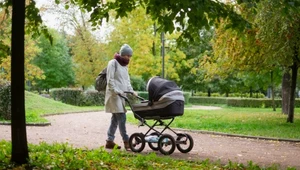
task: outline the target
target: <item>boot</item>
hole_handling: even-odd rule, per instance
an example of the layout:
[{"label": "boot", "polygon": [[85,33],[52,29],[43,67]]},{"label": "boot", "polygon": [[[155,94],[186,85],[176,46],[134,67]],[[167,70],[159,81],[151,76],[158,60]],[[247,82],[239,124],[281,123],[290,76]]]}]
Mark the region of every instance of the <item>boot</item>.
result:
[{"label": "boot", "polygon": [[105,148],[110,149],[114,149],[116,146],[116,149],[121,149],[121,146],[119,146],[115,143],[112,141],[106,141],[106,143]]},{"label": "boot", "polygon": [[130,151],[129,141],[128,143],[128,141],[124,141],[124,147],[126,151]]}]

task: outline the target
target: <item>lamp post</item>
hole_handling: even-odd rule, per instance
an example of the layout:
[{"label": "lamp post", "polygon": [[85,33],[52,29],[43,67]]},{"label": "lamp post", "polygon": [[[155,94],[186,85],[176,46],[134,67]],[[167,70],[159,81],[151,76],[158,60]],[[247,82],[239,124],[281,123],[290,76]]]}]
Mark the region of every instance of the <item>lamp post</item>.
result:
[{"label": "lamp post", "polygon": [[165,45],[164,32],[162,32],[161,35],[161,48],[162,62],[162,78],[164,78],[164,69],[165,65],[164,67],[165,62],[164,64],[165,52]]}]

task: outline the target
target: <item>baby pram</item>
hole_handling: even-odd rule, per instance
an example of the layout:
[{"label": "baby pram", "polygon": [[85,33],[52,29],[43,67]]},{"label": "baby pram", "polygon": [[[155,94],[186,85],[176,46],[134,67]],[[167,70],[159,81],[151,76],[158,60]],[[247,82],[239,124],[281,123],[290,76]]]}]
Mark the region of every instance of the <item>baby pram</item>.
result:
[{"label": "baby pram", "polygon": [[[129,143],[130,147],[133,152],[140,152],[144,150],[146,142],[153,151],[159,151],[163,154],[168,155],[173,153],[176,147],[179,151],[183,153],[187,153],[192,150],[194,144],[193,139],[189,134],[185,133],[177,133],[170,128],[171,123],[173,122],[176,116],[182,116],[184,112],[184,98],[183,93],[179,87],[177,86],[175,82],[160,78],[161,77],[154,77],[149,80],[147,84],[147,88],[149,99],[150,100],[146,100],[138,96],[142,103],[135,104],[131,104],[127,97],[122,96],[126,101],[130,107],[133,113],[135,118],[139,120],[141,124],[139,125],[145,125],[149,127],[149,130],[145,133],[135,133],[131,135],[129,139]],[[150,126],[147,122],[147,120],[153,120],[154,123]],[[175,134],[175,136],[168,134],[166,130]],[[159,126],[163,126],[158,130],[154,128]]]}]

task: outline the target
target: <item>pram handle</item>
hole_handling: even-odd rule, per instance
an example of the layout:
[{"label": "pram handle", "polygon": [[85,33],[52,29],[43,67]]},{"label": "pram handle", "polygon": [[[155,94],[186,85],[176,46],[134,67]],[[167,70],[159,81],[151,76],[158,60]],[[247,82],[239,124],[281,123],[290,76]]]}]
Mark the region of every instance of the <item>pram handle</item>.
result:
[{"label": "pram handle", "polygon": [[[145,99],[139,96],[134,96],[136,97],[142,101],[145,101]],[[124,91],[124,93],[130,94],[133,95],[133,92],[128,91]],[[118,95],[123,98],[128,98],[120,94]]]}]

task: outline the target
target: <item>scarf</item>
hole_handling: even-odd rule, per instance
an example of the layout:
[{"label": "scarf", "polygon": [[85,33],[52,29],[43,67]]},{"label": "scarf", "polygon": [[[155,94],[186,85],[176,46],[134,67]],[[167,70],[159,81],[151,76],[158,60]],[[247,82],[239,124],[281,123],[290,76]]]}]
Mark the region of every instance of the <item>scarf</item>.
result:
[{"label": "scarf", "polygon": [[115,53],[114,58],[115,59],[117,60],[119,64],[123,66],[127,66],[128,65],[130,60],[122,57],[121,56],[119,53]]}]

